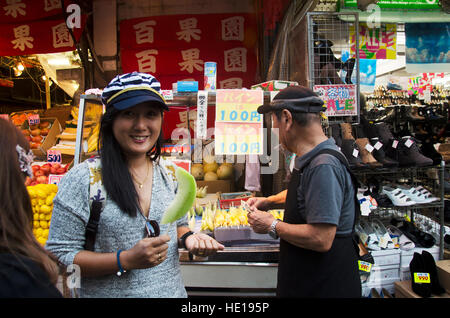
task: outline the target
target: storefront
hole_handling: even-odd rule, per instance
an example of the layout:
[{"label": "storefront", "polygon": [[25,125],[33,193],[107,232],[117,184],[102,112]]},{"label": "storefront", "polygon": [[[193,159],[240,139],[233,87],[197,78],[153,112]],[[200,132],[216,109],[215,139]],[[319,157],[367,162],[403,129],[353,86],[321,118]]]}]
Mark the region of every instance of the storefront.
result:
[{"label": "storefront", "polygon": [[[257,114],[256,107],[271,100],[279,90],[292,85],[304,85],[316,91],[328,107],[323,120],[323,128],[327,135],[334,138],[361,183],[358,196],[363,217],[356,228],[362,247],[373,255],[374,262],[360,262],[360,271],[364,297],[374,297],[381,293],[402,297],[413,297],[404,291],[410,279],[409,264],[415,252],[429,251],[437,262],[448,257],[445,240],[450,234],[448,213],[450,142],[449,128],[450,70],[448,60],[450,51],[448,34],[421,34],[420,30],[449,27],[449,16],[438,6],[418,10],[428,10],[441,22],[421,21],[392,22],[394,13],[384,14],[383,5],[376,25],[372,25],[366,9],[356,10],[356,1],[272,1],[209,1],[210,7],[196,1],[190,9],[182,5],[170,7],[135,1],[99,1],[89,6],[82,2],[81,26],[66,37],[69,50],[59,41],[41,39],[40,51],[24,42],[21,56],[6,50],[0,54],[12,59],[33,61],[46,77],[47,97],[41,108],[6,109],[2,112],[28,135],[36,158],[34,168],[35,177],[27,180],[34,211],[34,235],[45,246],[51,221],[52,201],[59,181],[69,169],[98,153],[99,121],[105,109],[100,97],[103,87],[117,74],[135,71],[153,74],[157,77],[170,110],[164,117],[162,156],[190,172],[196,178],[197,192],[195,204],[188,212],[190,230],[209,234],[225,245],[225,250],[207,258],[193,256],[183,249],[179,250],[183,278],[189,296],[275,296],[280,241],[266,234],[255,234],[249,226],[244,202],[254,196],[270,196],[286,189],[296,155],[280,152],[277,137],[271,131],[270,117]],[[436,45],[441,51],[429,51],[430,60],[418,60],[420,40],[424,46]],[[50,92],[50,78],[68,97],[64,106]],[[397,231],[393,220],[413,223],[416,233]],[[46,27],[39,15],[20,22]],[[284,209],[268,211],[282,221]],[[0,86],[11,86],[12,77],[0,79]],[[429,239],[426,243],[418,237],[419,233]],[[85,17],[86,8],[94,13]],[[0,28],[12,28],[2,22]]]}]

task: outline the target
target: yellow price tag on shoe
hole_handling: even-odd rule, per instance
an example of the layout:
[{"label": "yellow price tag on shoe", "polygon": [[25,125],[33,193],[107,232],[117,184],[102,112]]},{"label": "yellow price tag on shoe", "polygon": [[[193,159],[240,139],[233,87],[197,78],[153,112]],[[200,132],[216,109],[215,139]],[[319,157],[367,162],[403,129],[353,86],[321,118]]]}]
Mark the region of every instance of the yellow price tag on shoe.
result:
[{"label": "yellow price tag on shoe", "polygon": [[431,283],[430,278],[430,274],[428,273],[414,273],[414,282],[417,283]]},{"label": "yellow price tag on shoe", "polygon": [[358,260],[358,266],[360,271],[362,271],[370,273],[372,265],[371,263],[362,261],[360,260]]}]

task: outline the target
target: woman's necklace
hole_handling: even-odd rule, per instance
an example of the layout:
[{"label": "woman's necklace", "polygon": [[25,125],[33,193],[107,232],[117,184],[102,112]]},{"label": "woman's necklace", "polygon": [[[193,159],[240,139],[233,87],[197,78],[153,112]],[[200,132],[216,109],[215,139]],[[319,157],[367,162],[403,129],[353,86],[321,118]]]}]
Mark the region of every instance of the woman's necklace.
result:
[{"label": "woman's necklace", "polygon": [[150,170],[148,160],[147,161],[147,173],[145,178],[143,182],[142,183],[138,181],[134,175],[134,174],[132,171],[131,174],[132,178],[137,184],[140,190],[141,189],[142,189],[144,185],[147,181],[149,176],[149,172]]}]

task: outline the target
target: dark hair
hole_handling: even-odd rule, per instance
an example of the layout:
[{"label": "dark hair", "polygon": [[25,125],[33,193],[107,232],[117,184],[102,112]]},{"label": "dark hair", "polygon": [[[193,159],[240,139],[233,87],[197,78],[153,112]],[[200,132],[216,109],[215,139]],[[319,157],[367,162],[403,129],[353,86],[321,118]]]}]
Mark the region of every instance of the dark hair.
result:
[{"label": "dark hair", "polygon": [[[130,173],[127,164],[127,159],[113,133],[113,124],[117,116],[122,111],[111,107],[107,107],[106,111],[102,117],[99,136],[99,150],[102,167],[102,183],[108,195],[119,207],[124,212],[133,217],[137,215],[137,211],[141,211],[138,194],[136,190]],[[162,142],[162,128],[160,134],[155,144],[147,154],[152,161],[156,161],[160,157]],[[161,108],[161,116],[163,116],[163,111]]]},{"label": "dark hair", "polygon": [[[295,121],[300,127],[305,127],[312,123],[312,122],[316,122],[320,123],[320,114],[316,113],[293,112],[291,112],[294,123]],[[274,113],[279,121],[281,118],[282,110],[278,110],[274,112]]]},{"label": "dark hair", "polygon": [[20,168],[16,146],[20,145],[27,153],[30,149],[29,144],[20,130],[14,126],[14,124],[4,119],[0,119],[0,217],[0,251],[9,253],[16,256],[25,256],[38,264],[47,274],[51,282],[55,284],[57,280],[59,269],[55,257],[47,251],[44,248],[36,239],[32,231],[33,217],[33,213],[30,196],[25,185],[25,175]]}]

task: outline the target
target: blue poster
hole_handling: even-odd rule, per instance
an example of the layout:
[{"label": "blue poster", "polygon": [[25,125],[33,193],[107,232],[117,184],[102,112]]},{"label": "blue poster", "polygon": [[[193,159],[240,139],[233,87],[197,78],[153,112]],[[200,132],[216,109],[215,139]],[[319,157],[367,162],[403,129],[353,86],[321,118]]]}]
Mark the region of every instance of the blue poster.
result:
[{"label": "blue poster", "polygon": [[405,23],[406,50],[406,71],[410,73],[435,72],[450,72],[450,23]]}]

